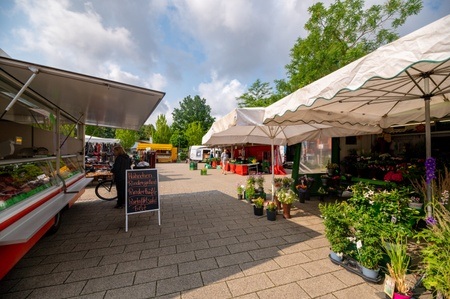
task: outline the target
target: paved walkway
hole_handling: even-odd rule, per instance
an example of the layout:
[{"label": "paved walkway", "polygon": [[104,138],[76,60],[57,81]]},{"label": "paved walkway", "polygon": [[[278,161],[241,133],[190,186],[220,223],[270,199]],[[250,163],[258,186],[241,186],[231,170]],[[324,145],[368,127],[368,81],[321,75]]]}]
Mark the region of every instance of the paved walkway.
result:
[{"label": "paved walkway", "polygon": [[[129,216],[129,232],[124,231],[125,221],[124,210],[112,209],[115,203],[97,200],[92,188],[88,188],[82,198],[70,209],[64,212],[60,229],[56,234],[43,238],[16,266],[0,283],[0,298],[156,298],[297,298],[384,298],[381,285],[366,283],[359,277],[331,263],[328,258],[329,248],[323,233],[324,228],[317,207],[318,201],[314,199],[303,204],[297,203],[291,220],[283,219],[281,215],[273,223],[264,217],[254,216],[251,204],[236,199],[236,184],[245,182],[245,177],[233,174],[222,175],[220,170],[208,170],[208,175],[202,177],[199,170],[190,172],[188,164],[157,164],[160,176],[161,212],[161,226],[158,226],[157,215],[153,212]],[[266,175],[265,189],[269,190],[270,175]]]}]

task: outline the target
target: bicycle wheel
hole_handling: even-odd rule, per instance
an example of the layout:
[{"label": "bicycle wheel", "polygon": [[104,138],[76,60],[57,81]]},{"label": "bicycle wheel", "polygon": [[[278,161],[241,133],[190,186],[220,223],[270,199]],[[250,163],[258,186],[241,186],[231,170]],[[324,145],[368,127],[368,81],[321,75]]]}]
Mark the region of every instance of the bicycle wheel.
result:
[{"label": "bicycle wheel", "polygon": [[106,180],[101,182],[96,186],[95,191],[96,196],[103,200],[110,201],[116,199],[117,199],[117,191],[116,186],[112,180]]}]

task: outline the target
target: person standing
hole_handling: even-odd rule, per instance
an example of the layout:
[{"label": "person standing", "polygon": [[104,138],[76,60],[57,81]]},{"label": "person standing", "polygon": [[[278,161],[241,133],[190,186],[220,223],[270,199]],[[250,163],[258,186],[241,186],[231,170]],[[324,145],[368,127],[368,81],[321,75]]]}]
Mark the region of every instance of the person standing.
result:
[{"label": "person standing", "polygon": [[221,155],[222,167],[222,174],[225,174],[226,176],[226,170],[227,162],[229,158],[228,159],[228,154],[227,150],[224,149]]},{"label": "person standing", "polygon": [[126,179],[126,170],[131,168],[131,160],[129,156],[125,152],[122,146],[117,146],[113,148],[113,153],[115,157],[115,160],[111,171],[113,175],[116,186],[118,198],[117,203],[114,208],[123,208],[125,204],[125,199],[126,185],[125,187]]}]

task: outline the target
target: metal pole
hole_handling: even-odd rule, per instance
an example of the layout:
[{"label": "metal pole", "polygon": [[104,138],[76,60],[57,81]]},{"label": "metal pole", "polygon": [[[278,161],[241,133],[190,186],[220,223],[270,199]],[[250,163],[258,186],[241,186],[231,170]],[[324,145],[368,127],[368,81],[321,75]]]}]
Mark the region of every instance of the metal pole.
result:
[{"label": "metal pole", "polygon": [[[431,135],[430,112],[430,103],[431,99],[429,93],[429,78],[427,75],[424,79],[424,91],[426,95],[424,99],[425,101],[425,125],[426,157],[427,159],[431,157]],[[432,191],[431,182],[429,182],[426,187],[427,201],[428,202],[427,209],[427,217],[431,217],[433,213],[431,204],[432,200]]]}]

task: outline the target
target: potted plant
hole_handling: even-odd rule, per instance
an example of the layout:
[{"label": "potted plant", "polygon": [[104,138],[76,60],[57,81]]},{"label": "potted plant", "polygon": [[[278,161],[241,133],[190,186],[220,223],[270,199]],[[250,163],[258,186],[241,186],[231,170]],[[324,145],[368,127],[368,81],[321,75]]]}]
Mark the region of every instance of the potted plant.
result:
[{"label": "potted plant", "polygon": [[298,191],[298,195],[301,203],[304,203],[305,201],[310,199],[310,188],[311,188],[314,181],[314,178],[305,176],[300,177],[299,180],[299,184],[295,186]]},{"label": "potted plant", "polygon": [[426,219],[427,224],[427,228],[424,229],[415,236],[421,243],[420,255],[422,263],[422,269],[419,270],[423,275],[423,284],[427,289],[432,290],[444,296],[443,298],[450,298],[450,261],[448,257],[448,251],[450,247],[450,213],[441,202],[434,202],[433,207],[434,215]]},{"label": "potted plant", "polygon": [[416,209],[421,210],[423,206],[423,204],[420,197],[416,195],[412,195],[410,198],[409,207]]},{"label": "potted plant", "polygon": [[327,166],[326,164],[327,171],[330,176],[334,175],[336,171],[339,167],[340,166],[336,163],[332,163],[331,161],[328,161]]},{"label": "potted plant", "polygon": [[319,195],[319,200],[323,202],[325,197],[328,193],[322,185],[317,191]]},{"label": "potted plant", "polygon": [[380,232],[382,228],[382,224],[380,222],[380,218],[373,214],[362,211],[358,211],[355,216],[354,229],[355,227],[355,236],[357,240],[357,259],[363,275],[368,278],[373,279],[377,279],[379,274],[379,264],[383,258],[383,250],[380,241]]},{"label": "potted plant", "polygon": [[259,198],[253,200],[254,214],[254,215],[258,216],[262,216],[263,214],[264,199],[260,197],[257,197]]},{"label": "potted plant", "polygon": [[259,193],[263,193],[264,191],[264,185],[263,187],[265,179],[261,174],[260,174],[255,177],[255,182],[258,187],[258,191]]},{"label": "potted plant", "polygon": [[267,220],[271,221],[275,221],[276,219],[277,209],[277,205],[273,202],[271,201],[267,203],[266,208]]},{"label": "potted plant", "polygon": [[283,217],[288,219],[291,218],[290,212],[291,208],[291,207],[294,202],[299,200],[298,195],[291,189],[286,188],[282,188],[277,191],[277,196],[278,200],[282,203],[283,207]]},{"label": "potted plant", "polygon": [[390,278],[391,279],[386,279],[386,283],[392,280],[395,286],[393,291],[392,298],[395,299],[407,299],[411,298],[411,291],[412,285],[407,281],[406,276],[410,260],[407,250],[406,238],[400,235],[398,235],[394,242],[385,242],[383,238],[384,249],[386,253],[389,258],[389,262],[387,264],[387,268]]},{"label": "potted plant", "polygon": [[319,210],[320,210],[325,228],[325,235],[331,247],[330,258],[331,258],[338,262],[342,261],[343,254],[346,252],[351,242],[351,234],[350,225],[351,221],[349,217],[351,207],[345,202],[338,203],[319,204]]},{"label": "potted plant", "polygon": [[240,183],[237,183],[237,189],[238,199],[241,200],[242,200],[243,196],[243,192],[245,191],[245,186]]},{"label": "potted plant", "polygon": [[323,174],[325,175],[321,175],[321,181],[323,186],[326,186],[328,182],[329,177],[328,174]]},{"label": "potted plant", "polygon": [[248,201],[251,202],[254,197],[255,197],[256,191],[253,185],[249,184],[247,184],[245,188],[245,196]]}]

